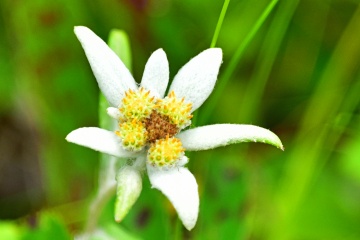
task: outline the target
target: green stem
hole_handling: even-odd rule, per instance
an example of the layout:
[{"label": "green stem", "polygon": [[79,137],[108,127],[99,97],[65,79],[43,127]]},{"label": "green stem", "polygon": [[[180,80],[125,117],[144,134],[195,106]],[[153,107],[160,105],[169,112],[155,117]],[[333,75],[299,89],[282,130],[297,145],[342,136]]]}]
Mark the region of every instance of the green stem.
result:
[{"label": "green stem", "polygon": [[99,219],[103,210],[106,205],[106,204],[111,198],[111,197],[115,195],[116,191],[116,183],[114,180],[113,183],[106,186],[102,186],[102,188],[99,192],[97,196],[93,201],[90,207],[90,209],[87,223],[85,229],[85,235],[87,234],[91,234],[96,228],[98,223],[98,219]]},{"label": "green stem", "polygon": [[244,51],[252,40],[269,15],[277,4],[278,0],[272,0],[268,5],[256,22],[250,31],[246,36],[244,40],[239,46],[230,61],[228,65],[225,69],[221,78],[221,80],[217,85],[217,89],[209,100],[209,104],[202,111],[202,115],[201,122],[209,118],[213,111],[217,102],[219,101],[222,95],[225,88],[236,68],[240,59],[243,55]]},{"label": "green stem", "polygon": [[230,0],[225,0],[219,17],[215,31],[211,42],[210,48],[214,48],[216,44],[218,38],[222,25],[224,19],[227,11],[228,6],[230,2]]}]

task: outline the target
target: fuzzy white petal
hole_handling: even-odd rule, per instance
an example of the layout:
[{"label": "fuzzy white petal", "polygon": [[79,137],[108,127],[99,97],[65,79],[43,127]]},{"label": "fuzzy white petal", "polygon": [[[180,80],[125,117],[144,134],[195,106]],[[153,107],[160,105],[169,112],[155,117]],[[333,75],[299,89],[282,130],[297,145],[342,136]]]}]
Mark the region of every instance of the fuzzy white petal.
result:
[{"label": "fuzzy white petal", "polygon": [[219,48],[212,48],[204,51],[199,54],[195,57],[190,60],[187,64],[182,67],[175,77],[170,87],[169,92],[174,91],[177,97],[181,98],[184,97],[187,102],[191,102],[193,104],[192,111],[194,111],[199,108],[212,92],[217,78],[220,66],[222,62],[222,50]]},{"label": "fuzzy white petal", "polygon": [[107,114],[114,119],[117,120],[122,117],[122,115],[118,108],[113,107],[109,107],[108,109],[107,107]]},{"label": "fuzzy white petal", "polygon": [[137,169],[131,166],[125,166],[119,170],[116,178],[117,182],[117,186],[115,206],[115,221],[119,222],[123,220],[123,219],[137,200],[142,190],[142,181],[141,172]]},{"label": "fuzzy white petal", "polygon": [[66,140],[73,143],[86,147],[90,148],[94,150],[118,157],[126,158],[131,157],[136,157],[139,153],[130,152],[122,148],[120,144],[119,140],[115,133],[110,131],[95,127],[83,127],[85,128],[80,128],[73,131],[67,135]]},{"label": "fuzzy white petal", "polygon": [[175,167],[168,170],[162,170],[158,168],[150,166],[148,163],[147,168],[149,178],[153,188],[160,190],[170,201],[172,203],[185,227],[190,231],[195,225],[197,220],[199,208],[199,202],[198,187],[195,179],[193,175],[187,168],[181,167]]},{"label": "fuzzy white petal", "polygon": [[81,26],[76,26],[74,31],[82,46],[85,52],[94,74],[97,80],[99,87],[109,103],[114,107],[118,107],[122,98],[124,97],[124,92],[130,89],[137,89],[136,84],[131,74],[117,55],[110,49],[106,43],[88,28]]},{"label": "fuzzy white petal", "polygon": [[207,126],[199,127],[181,132],[176,137],[180,139],[184,148],[190,151],[194,151],[210,149],[231,144],[242,142],[260,142],[270,144],[275,146],[283,150],[283,146],[279,138],[275,134],[268,130],[257,126],[251,125],[229,124],[216,124]]},{"label": "fuzzy white petal", "polygon": [[151,55],[146,64],[141,83],[141,86],[151,91],[152,95],[156,97],[161,98],[164,96],[167,86],[169,79],[169,64],[165,53],[162,49],[158,49]]},{"label": "fuzzy white petal", "polygon": [[177,163],[177,166],[182,166],[186,165],[189,161],[189,160],[186,156],[182,156]]}]

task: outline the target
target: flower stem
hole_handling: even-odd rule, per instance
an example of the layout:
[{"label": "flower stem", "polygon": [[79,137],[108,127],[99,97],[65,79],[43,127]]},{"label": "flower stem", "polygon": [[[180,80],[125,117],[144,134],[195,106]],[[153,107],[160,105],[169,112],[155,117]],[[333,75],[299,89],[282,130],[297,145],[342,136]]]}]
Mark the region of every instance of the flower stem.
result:
[{"label": "flower stem", "polygon": [[115,195],[116,191],[116,181],[113,181],[113,183],[106,186],[102,186],[102,187],[99,191],[97,196],[93,201],[90,207],[89,214],[87,222],[85,229],[85,235],[87,234],[91,235],[91,233],[95,230],[96,226],[97,228],[98,220],[106,204],[110,199],[111,197]]},{"label": "flower stem", "polygon": [[223,21],[225,17],[228,6],[230,2],[230,0],[225,0],[219,17],[216,27],[211,43],[210,48],[214,48],[216,45],[217,40],[222,26]]}]

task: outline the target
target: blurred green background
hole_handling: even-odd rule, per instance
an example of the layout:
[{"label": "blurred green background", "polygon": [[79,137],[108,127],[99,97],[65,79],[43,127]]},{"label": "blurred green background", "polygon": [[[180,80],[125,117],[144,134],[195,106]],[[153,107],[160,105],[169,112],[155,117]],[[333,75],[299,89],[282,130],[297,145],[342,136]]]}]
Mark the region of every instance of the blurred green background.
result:
[{"label": "blurred green background", "polygon": [[[191,153],[189,167],[198,180],[200,196],[200,211],[197,226],[190,232],[183,229],[170,203],[160,192],[151,188],[146,175],[140,198],[122,224],[114,224],[112,201],[101,218],[101,226],[119,239],[318,239],[360,239],[360,117],[359,113],[360,87],[360,20],[359,0],[293,0],[283,1],[257,0],[239,0],[230,2],[217,44],[225,52],[217,86],[207,102],[198,111],[196,125],[216,123],[245,123],[258,125],[270,129],[282,139],[286,150],[282,152],[268,145],[249,143],[201,152]],[[223,1],[159,0],[53,0],[0,0],[0,239],[66,239],[80,233],[86,220],[89,203],[96,193],[99,162],[97,152],[65,142],[65,135],[78,127],[98,125],[98,87],[84,53],[73,32],[74,25],[85,25],[106,41],[111,28],[125,29],[130,38],[133,60],[132,65],[134,78],[140,81],[147,58],[158,48],[164,48],[169,60],[171,77],[192,57],[210,46]],[[269,4],[278,2],[249,43],[242,45]],[[245,47],[237,60],[232,57],[241,46]]]}]

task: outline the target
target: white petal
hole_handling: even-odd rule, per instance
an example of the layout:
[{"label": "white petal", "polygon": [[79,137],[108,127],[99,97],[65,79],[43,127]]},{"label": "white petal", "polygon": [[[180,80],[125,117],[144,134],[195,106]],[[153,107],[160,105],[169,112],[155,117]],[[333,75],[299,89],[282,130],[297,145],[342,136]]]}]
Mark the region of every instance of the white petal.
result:
[{"label": "white petal", "polygon": [[185,65],[182,67],[175,77],[170,87],[169,92],[174,91],[177,97],[181,98],[184,97],[187,102],[192,102],[193,106],[192,111],[194,111],[199,108],[212,92],[217,78],[220,66],[222,62],[222,50],[219,48],[212,48],[204,51],[192,59]]},{"label": "white petal", "polygon": [[119,222],[123,220],[123,219],[128,213],[131,208],[135,203],[140,195],[142,188],[142,179],[141,174],[139,170],[135,168],[130,166],[126,166],[119,170],[116,178],[117,182],[116,198],[115,205],[115,212],[114,210],[115,217],[115,221]]},{"label": "white petal", "polygon": [[87,127],[83,128],[80,128],[73,131],[67,135],[66,140],[73,143],[86,147],[90,148],[94,150],[118,157],[126,158],[131,157],[136,157],[139,153],[130,152],[122,148],[120,144],[119,140],[115,133],[110,131],[99,128],[93,127]]},{"label": "white petal", "polygon": [[182,166],[186,165],[189,161],[189,160],[186,156],[182,156],[177,163],[177,166]]},{"label": "white petal", "polygon": [[107,107],[107,114],[111,117],[117,120],[119,120],[122,116],[122,115],[118,108],[113,107],[109,107],[108,109]]},{"label": "white petal", "polygon": [[149,178],[153,188],[160,190],[170,201],[172,203],[185,227],[190,231],[195,225],[197,220],[199,208],[199,202],[198,187],[195,179],[191,172],[187,168],[181,167],[175,167],[171,169],[167,170],[162,170],[158,168],[153,167],[148,164],[147,167]]},{"label": "white petal", "polygon": [[94,74],[97,80],[99,87],[109,103],[115,107],[119,106],[121,100],[124,96],[124,91],[131,89],[136,89],[136,84],[130,72],[116,54],[110,49],[106,43],[89,29],[82,26],[76,26],[74,31],[82,46],[85,52]]},{"label": "white petal", "polygon": [[152,95],[156,97],[161,98],[164,96],[167,86],[169,78],[169,66],[167,58],[165,53],[162,49],[158,49],[151,55],[146,64],[141,83],[141,86],[151,91]]},{"label": "white petal", "polygon": [[229,124],[216,124],[214,125],[210,125],[187,130],[178,134],[176,137],[180,139],[184,148],[190,151],[194,151],[210,149],[221,146],[242,142],[260,142],[270,144],[275,146],[283,150],[283,146],[279,138],[275,134],[268,130],[257,126],[251,125]]}]

